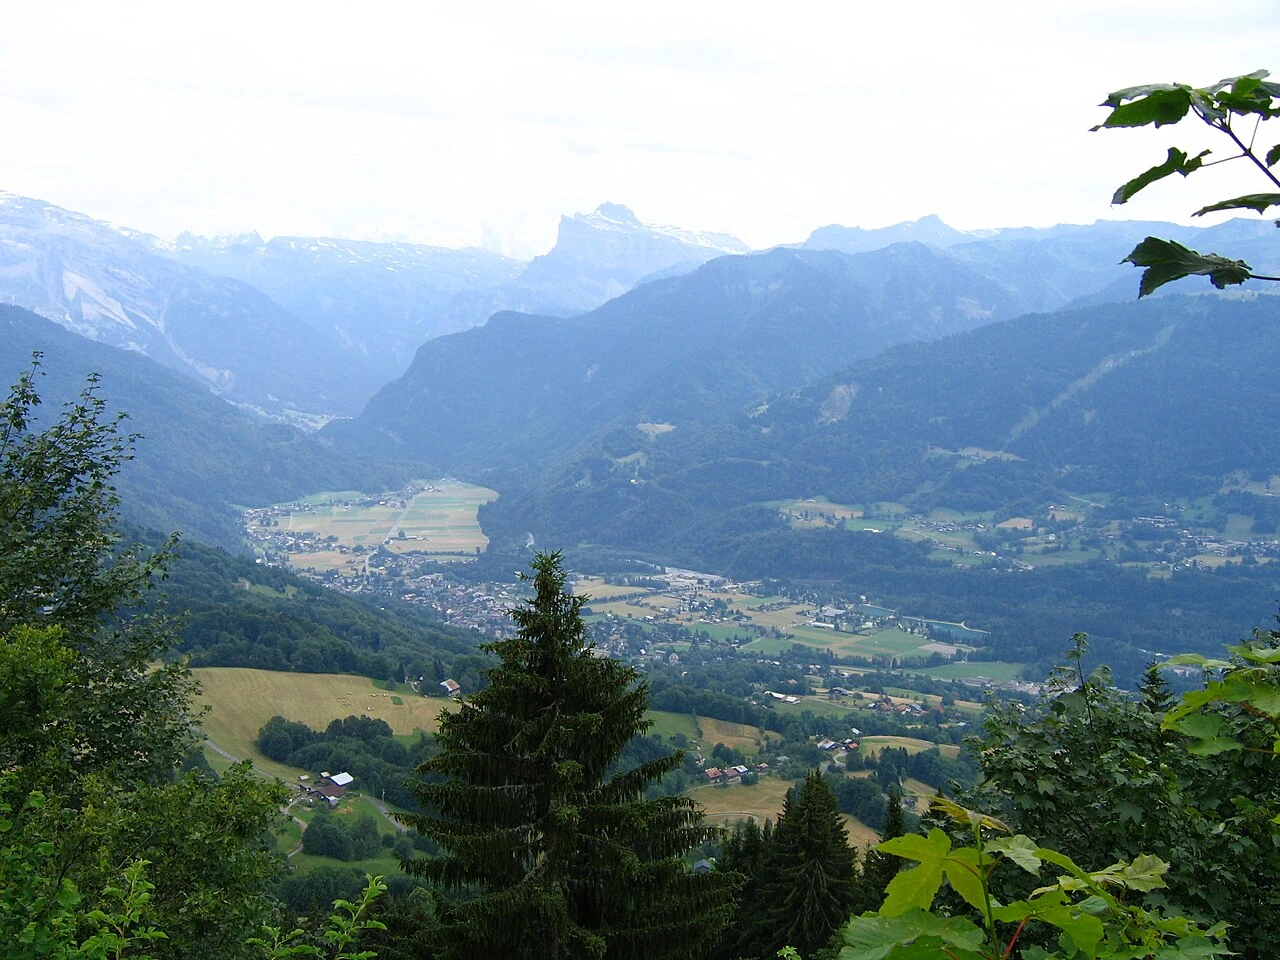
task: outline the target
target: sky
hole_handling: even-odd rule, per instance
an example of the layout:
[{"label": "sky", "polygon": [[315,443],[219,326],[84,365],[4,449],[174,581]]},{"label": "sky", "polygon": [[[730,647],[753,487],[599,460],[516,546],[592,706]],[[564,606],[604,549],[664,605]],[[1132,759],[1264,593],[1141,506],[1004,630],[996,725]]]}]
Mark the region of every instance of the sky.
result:
[{"label": "sky", "polygon": [[400,239],[451,246],[475,244],[525,257],[550,249],[560,217],[610,201],[629,205],[643,221],[735,234],[755,248],[800,240],[825,223],[873,228],[934,213],[960,229],[1128,218],[1188,221],[1190,211],[1221,197],[1263,189],[1256,176],[1235,163],[1157,185],[1122,208],[1108,205],[1115,186],[1163,158],[1167,146],[1226,148],[1194,129],[1088,132],[1106,114],[1097,105],[1110,90],[1147,82],[1209,82],[1280,63],[1280,3],[1155,0],[837,2],[511,3],[138,2],[0,1],[0,188],[170,239],[182,231]]}]

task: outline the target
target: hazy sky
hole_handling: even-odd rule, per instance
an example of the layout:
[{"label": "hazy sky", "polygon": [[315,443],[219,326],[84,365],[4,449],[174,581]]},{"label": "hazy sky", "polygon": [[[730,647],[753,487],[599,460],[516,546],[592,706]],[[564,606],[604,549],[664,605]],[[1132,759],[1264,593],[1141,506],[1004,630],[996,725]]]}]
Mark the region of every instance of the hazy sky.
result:
[{"label": "hazy sky", "polygon": [[1087,132],[1104,114],[1095,105],[1112,89],[1152,80],[1203,83],[1263,67],[1280,68],[1280,4],[1265,2],[1080,0],[841,2],[464,3],[84,2],[0,0],[0,187],[170,238],[180,231],[394,237],[451,245],[482,242],[526,254],[550,247],[559,214],[590,210],[603,200],[626,203],[645,221],[732,232],[756,247],[802,239],[816,226],[834,222],[873,227],[936,212],[957,227],[1085,222],[1101,217],[1179,219],[1209,200],[1262,187],[1237,164],[1151,189],[1150,196],[1113,210],[1106,201],[1118,183],[1162,158],[1166,144],[1196,144],[1199,132]]}]

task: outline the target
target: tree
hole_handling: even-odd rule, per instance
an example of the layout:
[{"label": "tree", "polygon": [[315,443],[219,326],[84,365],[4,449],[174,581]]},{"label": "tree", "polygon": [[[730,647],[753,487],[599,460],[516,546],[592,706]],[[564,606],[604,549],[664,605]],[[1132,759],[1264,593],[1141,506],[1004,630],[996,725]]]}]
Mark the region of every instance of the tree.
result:
[{"label": "tree", "polygon": [[117,496],[110,482],[121,464],[131,457],[132,436],[121,434],[121,417],[109,417],[93,376],[79,398],[43,430],[35,430],[40,399],[36,389],[39,355],[0,405],[0,636],[8,637],[21,628],[56,630],[56,648],[46,652],[61,663],[61,687],[44,693],[57,701],[56,746],[47,738],[41,763],[25,766],[29,790],[74,768],[77,777],[94,771],[128,783],[153,780],[171,770],[193,744],[190,699],[196,688],[183,663],[163,658],[174,638],[165,618],[141,610],[142,601],[168,561],[168,549],[146,556],[137,548],[121,548],[116,527]]},{"label": "tree", "polygon": [[[895,877],[878,912],[853,918],[843,932],[842,960],[893,960],[944,956],[958,960],[1005,960],[1014,955],[1044,960],[1138,960],[1208,958],[1232,954],[1224,942],[1225,923],[1207,927],[1161,908],[1149,909],[1133,901],[1162,889],[1169,865],[1157,857],[1144,855],[1091,872],[1056,850],[1038,845],[1024,834],[1013,835],[1002,821],[935,797],[932,811],[951,819],[973,841],[971,846],[955,846],[946,832],[935,826],[927,836],[907,835],[880,844],[882,851],[917,863]],[[1013,886],[1038,885],[1027,896],[1002,903],[996,885],[1011,873],[1010,866],[1023,871],[1024,881]],[[943,912],[933,905],[945,877],[957,904]],[[1048,882],[1042,871],[1057,875],[1057,883]]]},{"label": "tree", "polygon": [[[1153,854],[1168,863],[1159,898],[1193,915],[1230,922],[1230,946],[1247,957],[1269,956],[1271,935],[1251,920],[1280,908],[1280,824],[1271,820],[1280,810],[1280,790],[1270,749],[1278,730],[1254,711],[1236,704],[1172,729],[1194,736],[1205,733],[1207,746],[1193,747],[1167,729],[1160,690],[1149,681],[1139,699],[1118,690],[1105,667],[1086,675],[1080,666],[1085,638],[1076,636],[1071,665],[1053,674],[1054,696],[1032,709],[1013,702],[991,709],[977,747],[983,784],[970,794],[967,804],[999,818],[1013,829],[1035,837],[1089,869],[1100,869],[1113,861]],[[1184,703],[1205,705],[1218,689],[1213,684],[1185,696]],[[1198,716],[1180,706],[1167,716]],[[1257,645],[1258,656],[1280,658]]]},{"label": "tree", "polygon": [[424,779],[412,785],[423,812],[403,818],[444,851],[439,858],[405,861],[407,872],[432,879],[459,897],[443,905],[440,947],[444,955],[549,958],[698,957],[728,920],[736,877],[724,873],[694,874],[680,855],[714,836],[694,802],[682,796],[642,800],[645,787],[679,765],[679,753],[618,772],[612,767],[626,745],[645,730],[646,689],[631,666],[596,655],[585,639],[581,597],[568,595],[559,554],[538,554],[532,563],[534,597],[511,613],[519,628],[515,637],[486,645],[501,662],[489,672],[489,685],[443,717],[437,739],[441,752],[418,768]]},{"label": "tree", "polygon": [[843,821],[827,781],[816,771],[810,771],[795,800],[780,818],[774,832],[770,853],[775,876],[764,891],[776,950],[790,944],[806,955],[825,946],[846,920],[857,896],[857,877],[855,853],[849,845]]},{"label": "tree", "polygon": [[197,743],[190,699],[195,687],[182,661],[166,659],[173,637],[168,620],[141,608],[155,576],[162,576],[168,551],[147,555],[119,544],[112,479],[120,464],[131,456],[132,438],[120,432],[120,418],[109,418],[92,377],[78,400],[41,423],[37,359],[0,405],[0,815],[0,853],[0,943],[51,944],[30,954],[75,956],[123,955],[131,938],[146,937],[148,952],[158,957],[221,957],[235,954],[269,908],[265,893],[279,866],[268,841],[284,792],[249,775],[247,768],[234,769],[217,784],[198,771],[179,775],[179,764]]},{"label": "tree", "polygon": [[[873,909],[882,901],[889,884],[897,874],[901,866],[901,860],[876,849],[869,849],[864,859],[862,877],[862,896],[859,903],[866,909]],[[906,834],[901,792],[891,790],[886,800],[886,817],[881,839],[886,841]]]},{"label": "tree", "polygon": [[[1280,114],[1280,84],[1267,81],[1268,71],[1260,70],[1247,75],[1225,79],[1200,89],[1182,83],[1140,85],[1111,93],[1101,105],[1111,109],[1109,116],[1092,130],[1176,124],[1192,116],[1231,141],[1237,153],[1208,162],[1209,149],[1192,156],[1177,147],[1168,148],[1166,159],[1118,187],[1111,202],[1122,205],[1148,185],[1175,174],[1185,177],[1205,167],[1235,160],[1249,160],[1276,190],[1280,190],[1280,180],[1272,170],[1280,160],[1280,143],[1261,154],[1255,151],[1256,136],[1262,123]],[[1192,275],[1204,275],[1219,289],[1251,279],[1276,281],[1280,278],[1255,274],[1247,263],[1215,254],[1201,254],[1174,241],[1146,237],[1124,260],[1143,268],[1139,296],[1146,296],[1166,283]],[[1194,216],[1225,210],[1251,209],[1261,214],[1280,203],[1280,191],[1244,195],[1212,203],[1194,212]]]},{"label": "tree", "polygon": [[771,957],[784,946],[792,946],[805,955],[828,946],[834,933],[844,925],[858,898],[858,878],[855,853],[849,845],[836,800],[825,778],[811,770],[802,784],[788,793],[772,835],[757,837],[748,829],[733,846],[732,864],[752,870],[750,881],[751,896],[743,901],[734,932],[721,947],[717,955],[733,957]]}]

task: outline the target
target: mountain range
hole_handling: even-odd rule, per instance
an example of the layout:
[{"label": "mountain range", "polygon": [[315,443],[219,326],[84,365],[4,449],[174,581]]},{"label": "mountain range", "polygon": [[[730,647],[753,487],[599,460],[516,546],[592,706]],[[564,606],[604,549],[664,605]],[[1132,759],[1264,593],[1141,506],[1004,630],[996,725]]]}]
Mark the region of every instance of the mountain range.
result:
[{"label": "mountain range", "polygon": [[786,499],[824,497],[836,503],[898,502],[922,514],[941,507],[961,511],[1035,510],[1074,494],[1175,499],[1213,496],[1232,475],[1264,480],[1280,471],[1280,400],[1264,373],[1280,362],[1280,301],[1273,297],[1185,296],[1019,317],[932,342],[905,344],[843,367],[798,389],[778,391],[749,406],[723,407],[710,419],[674,417],[660,433],[638,425],[647,408],[599,425],[578,440],[571,455],[549,464],[488,510],[486,531],[494,538],[516,544],[532,533],[539,542],[572,544],[588,541],[662,554],[717,515]]},{"label": "mountain range", "polygon": [[353,415],[376,389],[405,370],[418,346],[434,337],[477,326],[498,310],[514,309],[565,315],[593,309],[654,273],[689,270],[714,257],[748,250],[733,237],[642,224],[626,207],[606,203],[592,213],[563,218],[555,248],[528,264],[475,248],[458,250],[403,243],[376,243],[328,238],[278,237],[265,242],[256,234],[211,239],[186,233],[171,243],[30,198],[0,193],[0,301],[30,309],[88,338],[145,354],[201,382],[221,397],[274,415]]}]

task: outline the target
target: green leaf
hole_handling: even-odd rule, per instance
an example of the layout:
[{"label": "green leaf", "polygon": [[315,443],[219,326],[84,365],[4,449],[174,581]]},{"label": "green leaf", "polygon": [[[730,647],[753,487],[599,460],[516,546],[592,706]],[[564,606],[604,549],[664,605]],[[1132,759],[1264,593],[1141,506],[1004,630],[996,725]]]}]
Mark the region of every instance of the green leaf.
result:
[{"label": "green leaf", "polygon": [[1164,874],[1171,868],[1168,863],[1153,855],[1141,854],[1120,872],[1126,886],[1130,889],[1145,892],[1165,887]]},{"label": "green leaf", "polygon": [[950,947],[953,955],[959,957],[978,957],[985,940],[984,931],[964,918],[941,918],[919,909],[891,918],[869,913],[852,919],[843,931],[844,947],[839,954],[840,960],[880,960],[885,957],[904,958],[920,957],[929,960],[945,955],[942,950],[944,945]]},{"label": "green leaf", "polygon": [[1032,874],[1038,874],[1043,861],[1037,854],[1037,845],[1026,836],[1020,834],[1009,838],[998,838],[987,844],[987,850],[992,853],[1001,854],[1007,857],[1023,869]]},{"label": "green leaf", "polygon": [[1167,159],[1162,163],[1152,167],[1124,184],[1116,190],[1111,200],[1112,204],[1123,204],[1147,186],[1154,182],[1176,173],[1185,177],[1202,166],[1203,157],[1211,152],[1206,149],[1191,159],[1186,153],[1175,147],[1169,147],[1167,153]]},{"label": "green leaf", "polygon": [[944,797],[937,796],[931,799],[930,811],[944,814],[955,822],[971,826],[977,826],[1006,833],[1010,832],[1008,826],[998,819],[986,814],[966,808]]},{"label": "green leaf", "polygon": [[885,899],[879,911],[881,915],[888,917],[898,916],[912,909],[929,909],[941,884],[943,873],[942,862],[939,858],[898,873],[887,886]]},{"label": "green leaf", "polygon": [[1087,956],[1092,955],[1103,937],[1104,929],[1102,921],[1098,918],[1082,912],[1070,906],[1062,905],[1049,908],[1036,914],[1037,918],[1062,930],[1075,947]]},{"label": "green leaf", "polygon": [[1214,254],[1202,255],[1176,242],[1147,236],[1123,261],[1145,268],[1140,285],[1140,296],[1147,296],[1166,283],[1192,275],[1205,275],[1219,290],[1230,284],[1240,284],[1251,276],[1249,265],[1243,261],[1228,259]]},{"label": "green leaf", "polygon": [[1127,100],[1133,100],[1155,92],[1174,91],[1182,89],[1184,85],[1174,84],[1146,84],[1122,89],[1109,94],[1101,105],[1115,107]]},{"label": "green leaf", "polygon": [[939,859],[946,856],[951,850],[951,840],[941,829],[935,828],[929,831],[928,837],[915,834],[907,834],[887,840],[877,845],[876,849],[882,852],[922,862]]},{"label": "green leaf", "polygon": [[1243,749],[1241,744],[1235,740],[1220,738],[1214,738],[1200,741],[1187,747],[1188,754],[1199,756],[1211,756],[1226,752],[1239,751]]},{"label": "green leaf", "polygon": [[[1184,118],[1190,109],[1192,101],[1190,88],[1182,85],[1153,85],[1145,95],[1132,99],[1119,95],[1144,89],[1134,88],[1111,95],[1102,105],[1112,107],[1112,112],[1103,122],[1091,129],[1146,126],[1152,124],[1156,127],[1177,122]],[[1120,103],[1124,99],[1129,99],[1129,102]]]},{"label": "green leaf", "polygon": [[1280,159],[1280,144],[1277,144],[1268,151],[1265,158],[1266,165],[1269,167],[1274,166]]},{"label": "green leaf", "polygon": [[986,899],[979,860],[979,854],[977,849],[966,847],[955,850],[943,863],[944,872],[952,889],[974,908],[980,910],[984,909]]},{"label": "green leaf", "polygon": [[1245,195],[1211,204],[1196,211],[1192,216],[1200,216],[1210,212],[1238,209],[1251,209],[1261,214],[1271,207],[1280,205],[1280,194],[1274,193],[1261,193]]}]

